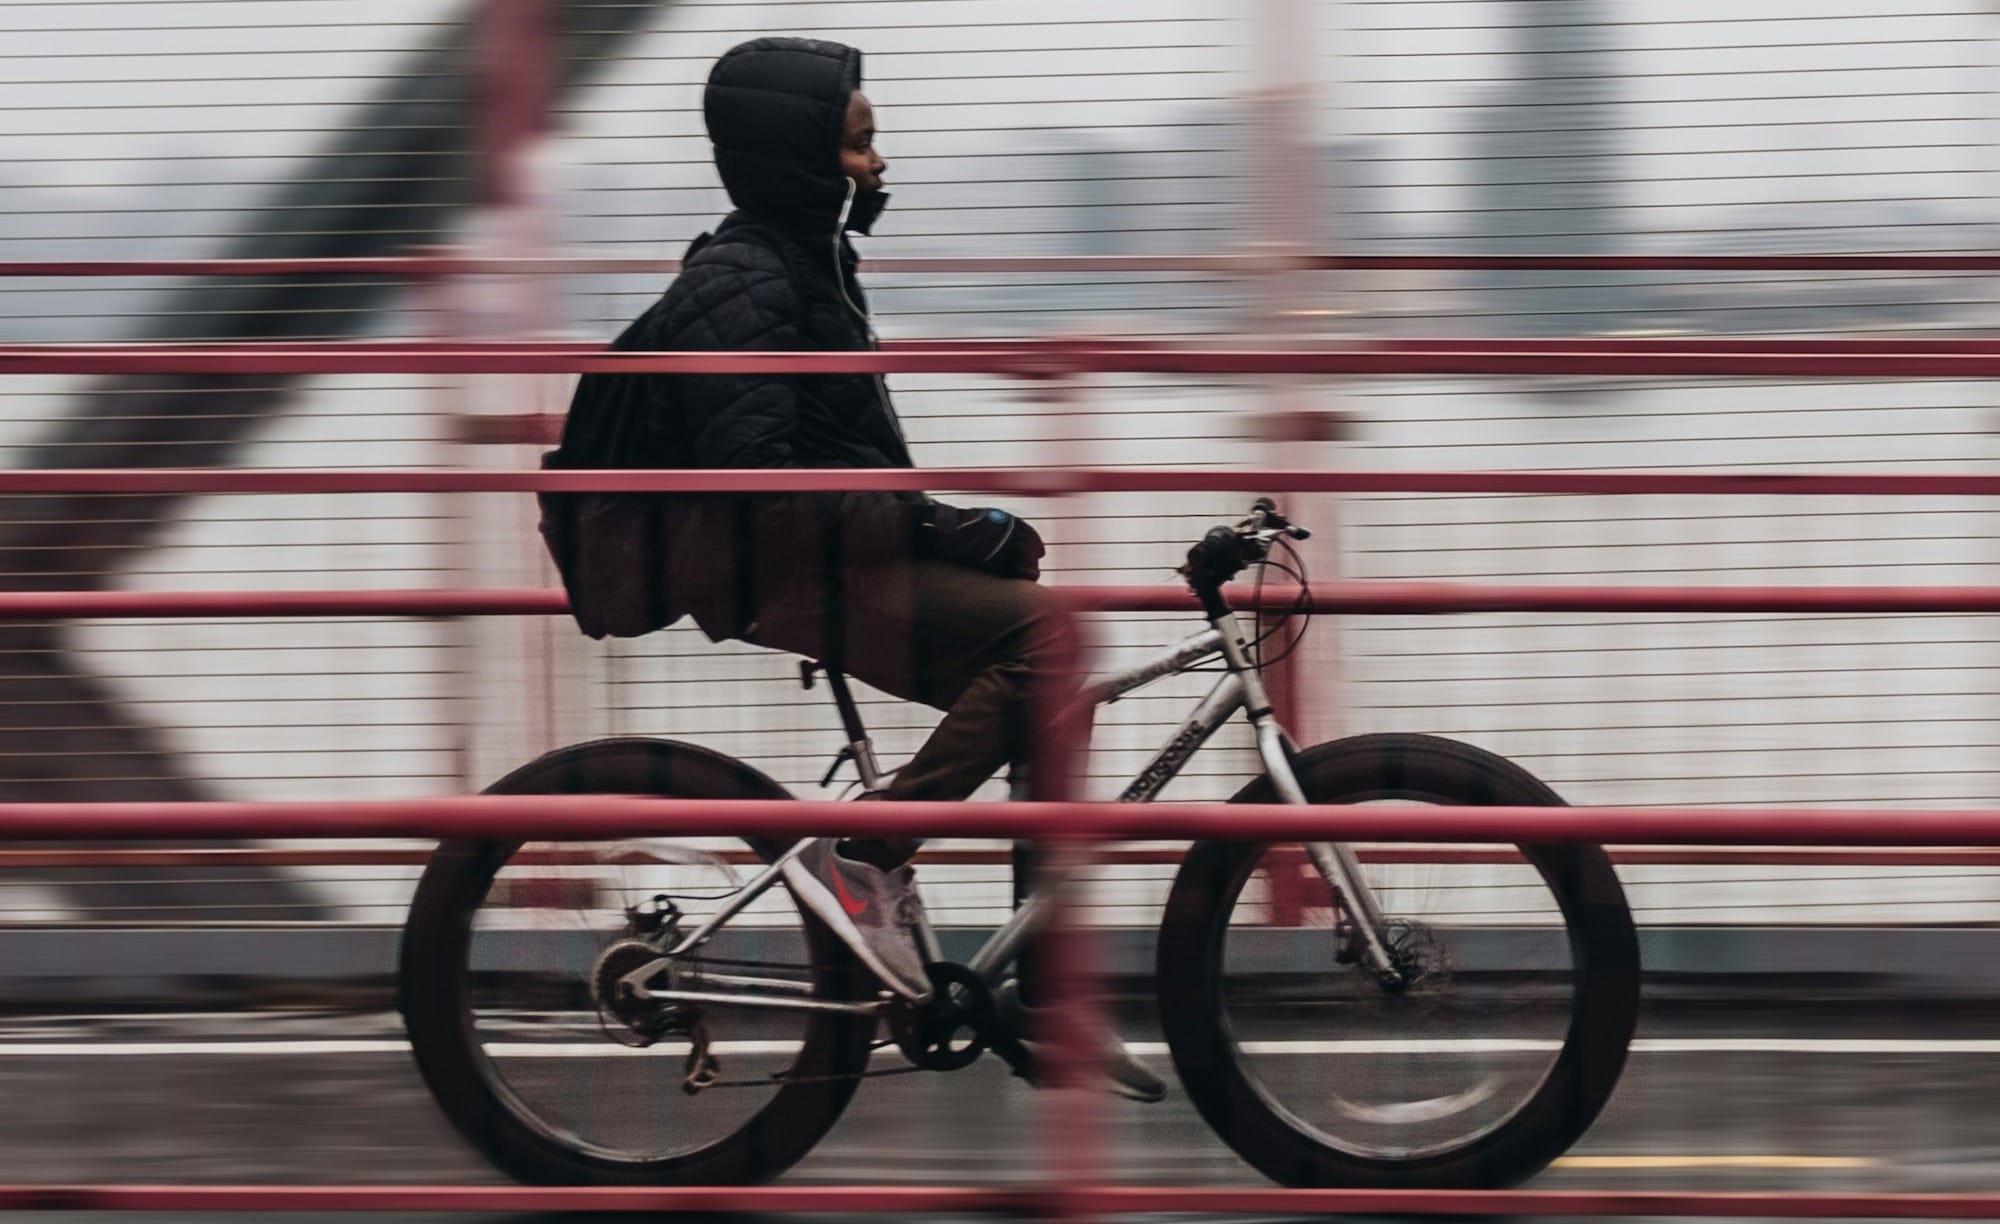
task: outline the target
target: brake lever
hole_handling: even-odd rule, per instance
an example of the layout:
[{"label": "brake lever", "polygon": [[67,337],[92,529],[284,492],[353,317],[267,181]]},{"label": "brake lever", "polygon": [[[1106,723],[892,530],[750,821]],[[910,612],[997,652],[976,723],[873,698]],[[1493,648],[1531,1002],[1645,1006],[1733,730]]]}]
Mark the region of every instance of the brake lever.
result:
[{"label": "brake lever", "polygon": [[1311,532],[1295,525],[1277,511],[1275,506],[1268,498],[1259,500],[1252,514],[1257,523],[1257,534],[1270,540],[1283,536],[1302,541],[1310,538]]},{"label": "brake lever", "polygon": [[1303,541],[1309,539],[1312,533],[1306,529],[1290,525],[1279,527],[1268,527],[1257,531],[1244,533],[1247,537],[1262,543],[1269,543],[1281,538],[1289,538]]}]

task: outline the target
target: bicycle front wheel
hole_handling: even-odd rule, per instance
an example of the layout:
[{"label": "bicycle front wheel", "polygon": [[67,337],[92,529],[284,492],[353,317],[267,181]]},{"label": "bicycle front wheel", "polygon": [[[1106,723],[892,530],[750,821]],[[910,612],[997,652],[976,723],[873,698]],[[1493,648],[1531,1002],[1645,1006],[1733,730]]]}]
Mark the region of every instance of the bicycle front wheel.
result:
[{"label": "bicycle front wheel", "polygon": [[[1173,885],[1160,938],[1158,971],[1163,1023],[1180,1078],[1207,1121],[1244,1159],[1278,1182],[1294,1186],[1468,1188],[1510,1184],[1535,1173],[1568,1148],[1595,1119],[1616,1083],[1636,1022],[1639,979],[1635,932],[1619,881],[1600,848],[1574,846],[1388,847],[1360,852],[1360,870],[1385,919],[1382,933],[1398,973],[1388,980],[1367,968],[1352,920],[1302,845],[1207,843],[1194,847]],[[1504,759],[1457,742],[1417,735],[1376,735],[1323,744],[1299,754],[1294,769],[1313,803],[1407,802],[1547,806],[1562,803],[1545,785]],[[1275,802],[1266,780],[1240,793],[1238,801]]]},{"label": "bicycle front wheel", "polygon": [[[753,843],[705,844],[639,839],[620,843],[447,843],[439,847],[419,885],[405,932],[399,969],[402,1006],[417,1065],[455,1128],[503,1171],[521,1181],[545,1184],[743,1184],[774,1178],[812,1149],[839,1116],[866,1067],[875,1020],[847,1013],[747,1007],[736,1003],[670,1004],[638,998],[618,985],[710,915],[781,847]],[[867,997],[867,978],[848,951],[778,884],[752,902],[699,951],[653,982],[689,992],[843,1002]],[[658,794],[689,798],[777,798],[785,792],[735,761],[691,746],[624,738],[549,753],[490,788],[493,792]]]}]

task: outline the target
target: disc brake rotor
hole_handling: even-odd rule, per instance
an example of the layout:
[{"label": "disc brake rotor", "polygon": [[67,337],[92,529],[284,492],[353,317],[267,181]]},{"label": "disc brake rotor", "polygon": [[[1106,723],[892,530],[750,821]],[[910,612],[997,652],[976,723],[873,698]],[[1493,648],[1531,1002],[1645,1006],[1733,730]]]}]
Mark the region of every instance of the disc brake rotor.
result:
[{"label": "disc brake rotor", "polygon": [[1452,981],[1452,965],[1449,951],[1445,944],[1428,925],[1403,918],[1394,918],[1383,923],[1382,934],[1384,947],[1400,978],[1392,993],[1413,997],[1436,997],[1444,992]]}]

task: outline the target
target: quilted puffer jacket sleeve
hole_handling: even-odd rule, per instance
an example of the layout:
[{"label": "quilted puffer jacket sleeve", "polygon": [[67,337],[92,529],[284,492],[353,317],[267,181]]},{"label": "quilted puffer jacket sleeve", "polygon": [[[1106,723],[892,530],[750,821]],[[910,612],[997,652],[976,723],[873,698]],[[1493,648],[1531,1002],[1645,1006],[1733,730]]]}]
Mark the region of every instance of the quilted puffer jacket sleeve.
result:
[{"label": "quilted puffer jacket sleeve", "polygon": [[[735,244],[683,272],[688,306],[677,313],[675,332],[662,347],[685,351],[798,351],[816,348],[801,332],[801,305],[780,257],[753,244]],[[683,375],[682,399],[696,466],[719,468],[777,468],[805,466],[795,445],[803,411],[798,383],[801,375]],[[802,529],[839,522],[846,560],[851,564],[909,554],[926,501],[880,491],[791,495],[759,495],[760,515],[766,522],[790,520]]]}]

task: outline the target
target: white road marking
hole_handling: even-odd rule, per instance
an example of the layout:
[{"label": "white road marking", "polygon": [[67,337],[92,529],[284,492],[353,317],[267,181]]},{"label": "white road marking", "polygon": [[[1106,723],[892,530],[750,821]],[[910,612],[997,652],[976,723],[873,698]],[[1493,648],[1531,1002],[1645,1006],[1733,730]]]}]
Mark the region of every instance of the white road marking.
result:
[{"label": "white road marking", "polygon": [[[0,1057],[113,1057],[396,1055],[408,1054],[408,1043],[399,1039],[317,1040],[278,1040],[158,1041],[140,1042],[0,1041]],[[1827,1055],[1926,1054],[1949,1055],[2000,1055],[1999,1039],[1745,1038],[1637,1039],[1630,1048],[1640,1054],[1753,1053]],[[1290,1056],[1548,1052],[1558,1047],[1554,1041],[1458,1039],[1352,1039],[1245,1042],[1248,1053]],[[597,1040],[557,1042],[494,1042],[485,1048],[499,1058],[565,1058],[644,1055],[685,1055],[686,1043],[663,1043],[642,1051]],[[796,1051],[798,1042],[778,1040],[718,1041],[712,1048],[719,1054],[772,1054]],[[1128,1048],[1139,1056],[1161,1057],[1169,1053],[1164,1042],[1132,1042]]]},{"label": "white road marking", "polygon": [[[1633,1054],[1750,1053],[1844,1055],[1899,1054],[2000,1054],[2000,1039],[1751,1038],[1639,1038],[1631,1043]],[[1425,1040],[1421,1039],[1244,1041],[1242,1048],[1250,1054],[1299,1055],[1375,1055],[1443,1053],[1474,1054],[1552,1051],[1560,1047],[1555,1040],[1463,1039]],[[1164,1053],[1164,1044],[1153,1043]]]},{"label": "white road marking", "polygon": [[1879,1167],[1880,1161],[1875,1157],[1762,1154],[1636,1154],[1632,1155],[1569,1155],[1557,1158],[1552,1164],[1558,1168],[1598,1170],[1755,1168],[1760,1169],[1855,1169]]},{"label": "white road marking", "polygon": [[[1259,1055],[1392,1055],[1439,1053],[1468,1054],[1543,1052],[1559,1049],[1561,1043],[1552,1040],[1500,1039],[1388,1039],[1281,1040],[1240,1042],[1240,1047],[1246,1054]],[[1165,1043],[1155,1043],[1164,1054]]]},{"label": "white road marking", "polygon": [[1714,1051],[1738,1053],[1895,1054],[2000,1054],[2000,1039],[1950,1039],[1733,1038],[1729,1039],[1652,1039],[1634,1040],[1631,1049],[1640,1053],[1697,1053]]},{"label": "white road marking", "polygon": [[[668,1042],[641,1049],[617,1045],[605,1041],[551,1043],[511,1042],[488,1043],[485,1048],[494,1058],[589,1058],[606,1056],[644,1056],[667,1055],[683,1058],[691,1049],[686,1042]],[[715,1055],[790,1054],[798,1052],[800,1042],[792,1040],[741,1040],[712,1042],[710,1049]]]},{"label": "white road marking", "polygon": [[399,1053],[408,1054],[408,1042],[387,1040],[273,1040],[267,1041],[63,1042],[0,1042],[0,1057],[84,1057],[99,1056],[180,1057],[200,1055],[248,1056],[259,1055],[337,1055]]}]

